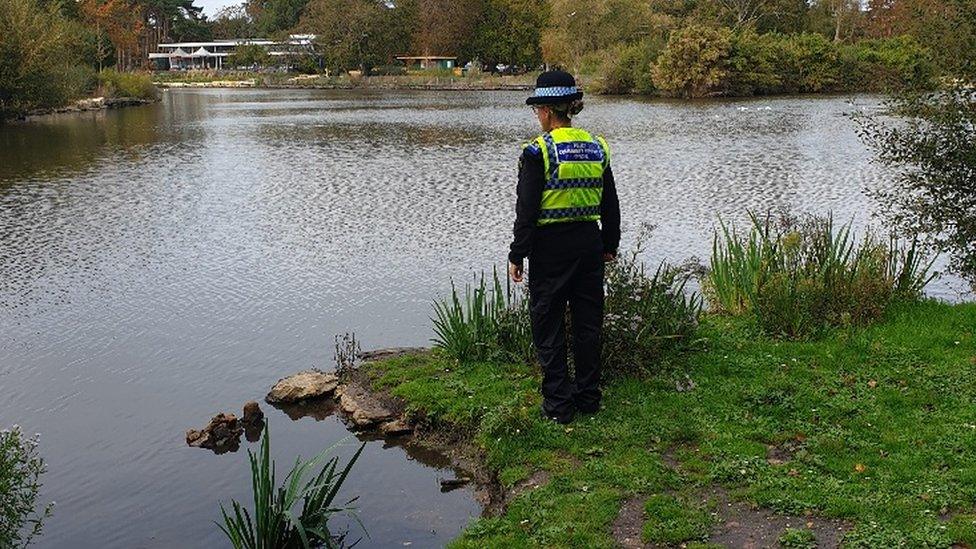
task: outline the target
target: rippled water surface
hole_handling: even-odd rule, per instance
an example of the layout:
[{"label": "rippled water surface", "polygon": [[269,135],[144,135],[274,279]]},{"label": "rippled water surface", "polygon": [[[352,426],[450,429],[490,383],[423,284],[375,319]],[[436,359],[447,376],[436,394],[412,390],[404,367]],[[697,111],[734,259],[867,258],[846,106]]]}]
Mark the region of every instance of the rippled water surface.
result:
[{"label": "rippled water surface", "polygon": [[[366,347],[427,344],[429,301],[473,270],[504,265],[513,214],[515,163],[519,142],[533,135],[535,122],[520,93],[384,93],[232,90],[167,91],[161,104],[112,112],[59,116],[0,128],[0,425],[18,423],[42,434],[42,451],[49,464],[44,497],[59,502],[40,547],[199,547],[221,545],[218,502],[249,495],[245,452],[220,456],[184,446],[183,430],[202,426],[217,410],[238,411],[245,400],[258,399],[277,378],[309,366],[331,367],[333,334],[354,330]],[[833,97],[697,103],[646,102],[600,98],[590,101],[579,122],[610,140],[624,217],[625,242],[632,241],[643,222],[657,225],[647,253],[648,262],[706,256],[716,216],[742,221],[746,210],[784,207],[869,222],[873,205],[863,192],[887,180],[857,137],[846,113],[875,108],[878,99]],[[359,546],[442,545],[480,511],[469,492],[440,493],[437,479],[451,475],[443,463],[371,441],[346,490],[361,496],[358,508],[371,537]],[[296,420],[270,409],[275,452],[283,463],[313,454],[349,434],[335,418]],[[956,296],[951,279],[933,285],[932,294],[952,300]]]}]

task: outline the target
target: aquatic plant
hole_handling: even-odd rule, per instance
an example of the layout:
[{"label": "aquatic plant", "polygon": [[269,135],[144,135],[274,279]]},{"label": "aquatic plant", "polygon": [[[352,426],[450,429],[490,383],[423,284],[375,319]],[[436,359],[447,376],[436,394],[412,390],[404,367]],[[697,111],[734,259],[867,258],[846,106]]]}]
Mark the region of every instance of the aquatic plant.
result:
[{"label": "aquatic plant", "polygon": [[503,291],[497,270],[493,270],[491,281],[487,280],[483,272],[460,293],[452,280],[451,285],[450,299],[434,301],[434,315],[431,319],[435,334],[434,345],[459,361],[470,361],[504,357],[515,358],[526,353],[526,346],[531,347],[531,335],[528,325],[527,299],[514,293],[509,286],[507,291]]},{"label": "aquatic plant", "polygon": [[54,502],[47,505],[39,513],[36,508],[36,500],[41,486],[40,478],[46,470],[44,462],[38,453],[38,443],[39,435],[31,438],[25,437],[20,427],[15,425],[11,429],[0,431],[0,548],[26,547],[42,532],[43,521],[52,515]]},{"label": "aquatic plant", "polygon": [[[610,377],[634,374],[645,371],[669,353],[684,348],[693,337],[702,305],[701,297],[685,290],[691,274],[685,269],[662,262],[652,274],[648,274],[640,258],[647,233],[645,229],[632,250],[607,266],[605,289],[605,309],[602,354],[605,374]],[[461,294],[453,283],[450,299],[435,302],[432,321],[435,333],[434,345],[454,359],[461,361],[495,360],[520,363],[535,362],[528,294],[525,285],[516,290],[509,285],[503,290],[496,270],[489,281],[482,272]],[[567,340],[570,356],[572,342]]]},{"label": "aquatic plant", "polygon": [[[340,471],[338,455],[325,460],[335,446],[329,448],[307,462],[298,459],[280,486],[277,485],[275,461],[270,458],[270,429],[266,422],[259,453],[248,452],[252,477],[253,515],[236,500],[232,500],[232,515],[221,505],[223,524],[217,524],[236,549],[274,549],[342,546],[342,537],[335,537],[329,530],[328,522],[336,513],[350,513],[356,497],[343,504],[335,503],[338,493],[349,473],[365,447],[365,442]],[[312,475],[312,470],[322,461],[326,461],[317,474]],[[295,510],[300,504],[300,512],[296,515]]]},{"label": "aquatic plant", "polygon": [[762,330],[770,335],[799,338],[815,335],[830,327],[867,324],[879,318],[892,300],[917,299],[935,275],[932,271],[932,259],[923,254],[917,240],[908,241],[892,236],[884,240],[869,234],[859,241],[851,232],[851,222],[836,228],[832,217],[810,217],[802,221],[783,216],[776,220],[769,214],[762,218],[750,212],[751,228],[745,236],[721,222],[714,235],[711,265],[703,284],[710,304],[714,310],[734,315],[752,315]]}]

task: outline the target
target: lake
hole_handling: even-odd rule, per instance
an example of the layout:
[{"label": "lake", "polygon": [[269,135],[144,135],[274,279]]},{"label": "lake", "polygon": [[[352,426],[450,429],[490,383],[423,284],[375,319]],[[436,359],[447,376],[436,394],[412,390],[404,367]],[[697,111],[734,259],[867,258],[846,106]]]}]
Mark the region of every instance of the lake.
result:
[{"label": "lake", "polygon": [[[246,451],[222,455],[185,447],[184,430],[203,427],[217,411],[239,412],[245,400],[260,400],[277,379],[308,367],[332,368],[334,335],[354,331],[365,348],[429,345],[431,301],[479,270],[504,269],[514,212],[514,185],[519,144],[538,132],[522,92],[384,92],[288,90],[171,90],[159,104],[116,111],[53,116],[0,128],[0,428],[15,423],[42,435],[41,451],[48,464],[43,497],[58,503],[38,547],[211,547],[225,544],[217,527],[219,503],[250,498]],[[693,103],[592,98],[577,121],[610,141],[624,220],[624,244],[631,244],[644,224],[656,225],[644,257],[649,264],[707,256],[717,218],[743,223],[749,209],[826,213],[864,228],[876,206],[864,192],[891,179],[859,141],[848,113],[876,110],[879,97],[785,97]],[[372,441],[343,491],[356,502],[369,535],[359,547],[440,546],[456,535],[481,509],[468,489],[441,494],[438,480],[454,474],[442,460]],[[350,434],[336,417],[294,420],[265,405],[280,468],[342,440]],[[949,277],[930,286],[931,295],[956,301],[964,285]],[[339,454],[351,455],[355,441],[347,439]]]}]

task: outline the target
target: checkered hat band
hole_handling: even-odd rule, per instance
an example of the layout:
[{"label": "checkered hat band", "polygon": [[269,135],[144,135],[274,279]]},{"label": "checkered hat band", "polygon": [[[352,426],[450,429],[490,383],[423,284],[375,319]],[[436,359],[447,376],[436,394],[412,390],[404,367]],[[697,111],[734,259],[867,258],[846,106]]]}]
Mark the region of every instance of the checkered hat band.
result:
[{"label": "checkered hat band", "polygon": [[574,86],[570,87],[544,87],[535,89],[535,97],[556,97],[572,95],[578,93],[578,88]]}]

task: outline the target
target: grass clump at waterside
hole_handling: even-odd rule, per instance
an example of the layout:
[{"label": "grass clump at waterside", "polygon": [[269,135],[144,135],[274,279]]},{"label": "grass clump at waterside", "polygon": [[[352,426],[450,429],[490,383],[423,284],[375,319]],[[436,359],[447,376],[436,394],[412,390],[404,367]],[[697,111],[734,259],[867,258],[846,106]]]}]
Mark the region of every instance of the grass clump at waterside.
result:
[{"label": "grass clump at waterside", "polygon": [[[527,478],[543,479],[538,488],[518,491],[501,515],[477,520],[453,544],[458,547],[569,547],[613,545],[612,525],[625,501],[641,497],[656,512],[643,514],[639,528],[650,543],[708,542],[714,509],[702,503],[710,490],[723,489],[732,498],[815,523],[830,517],[850,525],[843,542],[850,547],[950,547],[953,543],[976,544],[976,408],[976,306],[920,302],[893,302],[873,325],[842,331],[816,341],[782,341],[758,334],[754,324],[741,317],[703,315],[694,351],[682,355],[695,387],[676,390],[675,377],[663,371],[652,377],[622,377],[607,384],[602,412],[563,427],[539,418],[538,369],[518,362],[479,361],[459,363],[441,351],[362,366],[374,385],[400,398],[429,428],[453,430],[480,446],[485,464],[504,487],[514,487]],[[801,534],[782,532],[786,541],[804,543]]]},{"label": "grass clump at waterside", "polygon": [[[607,264],[605,310],[602,356],[604,375],[612,377],[645,373],[684,351],[693,341],[703,303],[698,295],[684,292],[691,275],[688,270],[665,263],[661,264],[650,274],[639,260],[643,238],[639,240],[634,250]],[[531,363],[535,360],[527,295],[524,289],[503,288],[496,271],[490,281],[483,274],[461,292],[452,284],[451,297],[434,303],[433,325],[435,346],[457,362],[496,360]]]},{"label": "grass clump at waterside", "polygon": [[861,240],[856,239],[849,224],[837,228],[831,217],[810,217],[801,221],[785,217],[775,220],[769,214],[763,218],[751,213],[752,226],[747,234],[741,236],[735,228],[722,225],[715,235],[710,269],[704,283],[709,302],[714,311],[751,317],[766,334],[794,339],[821,335],[831,328],[864,325],[879,318],[893,301],[918,299],[927,283],[932,279],[931,262],[923,256],[916,242],[904,242],[895,238],[879,239],[869,234]]},{"label": "grass clump at waterside", "polygon": [[98,74],[98,84],[100,93],[105,96],[119,98],[131,98],[151,100],[158,98],[158,91],[149,74],[140,72],[121,72],[111,69],[105,69]]},{"label": "grass clump at waterside", "polygon": [[[266,423],[258,455],[248,451],[252,477],[253,513],[236,501],[232,501],[232,515],[221,506],[223,524],[218,524],[235,549],[334,547],[343,545],[344,539],[330,532],[328,522],[336,513],[349,512],[353,499],[343,505],[335,499],[346,478],[365,447],[365,442],[343,468],[339,469],[339,459],[336,455],[326,461],[330,448],[308,461],[297,460],[281,485],[277,485],[275,463],[270,456],[270,439],[269,428]],[[317,475],[312,469],[324,462]]]}]

